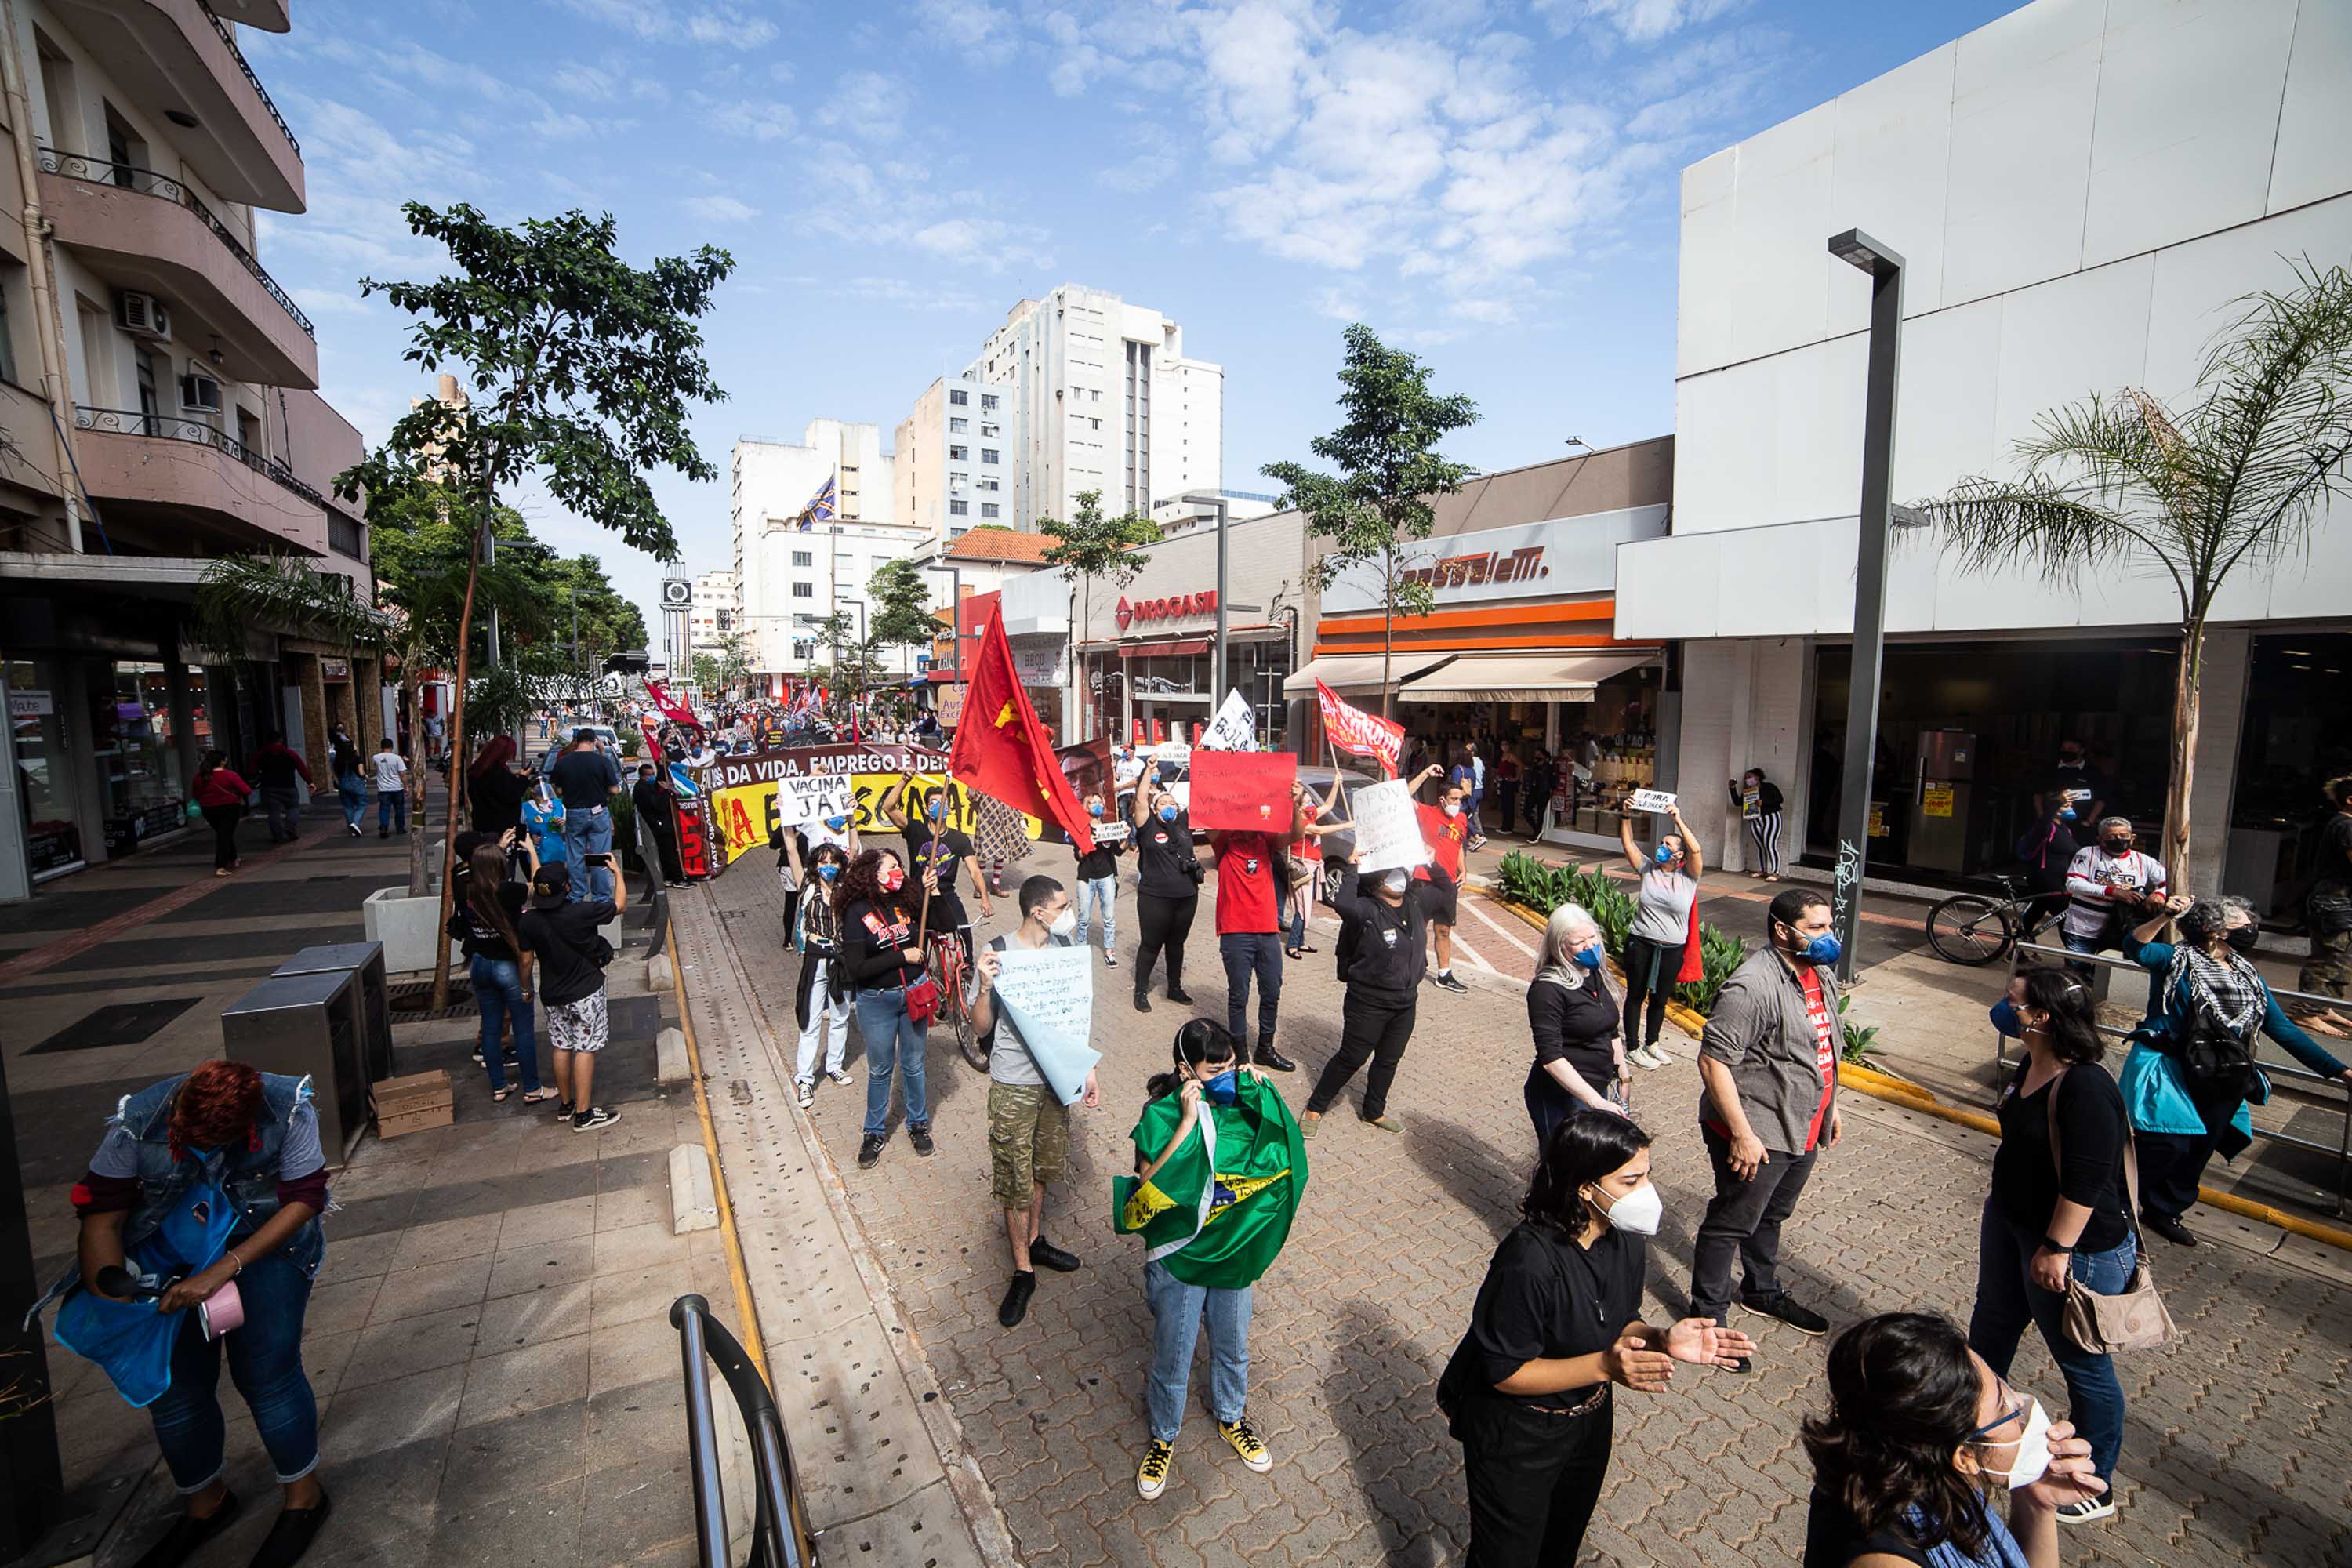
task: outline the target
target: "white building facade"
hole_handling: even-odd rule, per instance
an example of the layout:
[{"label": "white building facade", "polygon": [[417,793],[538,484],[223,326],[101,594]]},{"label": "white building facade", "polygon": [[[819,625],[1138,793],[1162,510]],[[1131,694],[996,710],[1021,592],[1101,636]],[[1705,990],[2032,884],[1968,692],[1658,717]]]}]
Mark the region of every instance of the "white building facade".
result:
[{"label": "white building facade", "polygon": [[690,650],[695,653],[714,652],[721,639],[739,631],[740,596],[733,571],[718,571],[700,574],[693,581],[688,623]]},{"label": "white building facade", "polygon": [[981,524],[1011,526],[1013,479],[1020,454],[1015,414],[1007,389],[970,380],[942,378],[929,386],[894,432],[893,455],[896,521],[921,529],[935,540],[950,540]]},{"label": "white building facade", "polygon": [[1017,436],[1007,524],[1033,531],[1041,518],[1069,518],[1082,491],[1098,490],[1106,511],[1150,513],[1154,502],[1193,489],[1216,489],[1222,482],[1223,367],[1185,356],[1182,327],[1155,310],[1129,303],[1108,291],[1066,283],[1036,300],[1021,300],[964,373],[963,381],[1003,389]]},{"label": "white building facade", "polygon": [[[2340,266],[2352,245],[2352,7],[2250,0],[2226,6],[2110,6],[2102,0],[2041,0],[1688,169],[1684,175],[1672,536],[1619,548],[1617,626],[1620,637],[1682,640],[1678,784],[1697,831],[1746,864],[1722,781],[1760,765],[1787,795],[1782,852],[1824,865],[1832,858],[1851,646],[1869,281],[1825,250],[1831,235],[1857,226],[1906,258],[1893,491],[1898,502],[1939,497],[1969,474],[2016,472],[2013,447],[2043,412],[2132,386],[2178,406],[2240,295],[2294,284],[2287,256]],[[2083,741],[2119,808],[2152,840],[2162,822],[2179,609],[2167,576],[2151,562],[2096,564],[2077,590],[2021,573],[1967,574],[1943,561],[1933,533],[1905,531],[1892,558],[1870,864],[1894,879],[1949,882],[2007,868],[2063,738]],[[2223,884],[2284,915],[2310,880],[2323,776],[2344,770],[2352,645],[2352,520],[2322,519],[2308,560],[2232,577],[2207,641],[2191,825],[2199,884]]]},{"label": "white building facade", "polygon": [[[821,419],[811,422],[800,445],[739,439],[733,450],[731,507],[739,622],[755,676],[781,678],[830,660],[830,650],[820,647],[806,621],[824,618],[839,608],[858,615],[872,572],[882,563],[908,556],[928,535],[894,521],[892,456],[883,451],[877,426]],[[832,521],[802,520],[829,481],[836,488],[838,515]]]}]

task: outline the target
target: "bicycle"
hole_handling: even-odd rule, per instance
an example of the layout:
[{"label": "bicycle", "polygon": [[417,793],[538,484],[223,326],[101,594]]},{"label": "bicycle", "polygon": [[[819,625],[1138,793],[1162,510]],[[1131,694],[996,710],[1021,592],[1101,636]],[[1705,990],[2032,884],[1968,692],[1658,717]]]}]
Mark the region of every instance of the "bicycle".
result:
[{"label": "bicycle", "polygon": [[[2018,942],[2035,942],[2063,916],[2064,896],[2019,890],[2017,878],[1998,874],[1990,879],[2000,884],[2005,896],[1998,900],[1980,893],[1961,893],[1946,899],[1931,908],[1924,922],[1928,942],[1939,957],[1960,965],[1979,966],[2003,957]],[[2037,906],[2051,905],[2045,912],[2037,913]]]},{"label": "bicycle", "polygon": [[989,1066],[989,1054],[980,1049],[977,1033],[972,1024],[965,992],[972,967],[960,931],[952,930],[930,932],[929,969],[940,994],[940,1012],[935,1021],[953,1030],[959,1053],[973,1069],[985,1073]]}]

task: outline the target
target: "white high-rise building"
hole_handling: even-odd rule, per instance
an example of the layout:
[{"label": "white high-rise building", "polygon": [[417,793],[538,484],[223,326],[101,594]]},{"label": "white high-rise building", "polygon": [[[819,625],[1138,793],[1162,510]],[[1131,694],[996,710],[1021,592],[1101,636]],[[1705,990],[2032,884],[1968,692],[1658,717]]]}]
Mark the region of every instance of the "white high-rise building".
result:
[{"label": "white high-rise building", "polygon": [[689,643],[692,653],[713,652],[720,639],[737,631],[740,599],[735,574],[731,570],[703,573],[693,580],[689,618]]},{"label": "white high-rise building", "polygon": [[[810,422],[799,445],[742,439],[733,448],[731,508],[739,623],[753,672],[761,676],[794,674],[831,658],[804,621],[822,619],[840,609],[857,615],[873,571],[886,561],[907,557],[929,535],[894,520],[893,458],[881,449],[881,432],[876,425],[820,419]],[[801,519],[829,481],[836,487],[836,516],[801,526]]]},{"label": "white high-rise building", "polygon": [[967,380],[941,378],[928,387],[895,430],[893,459],[896,520],[920,528],[932,539],[949,541],[981,524],[1012,525],[1012,479],[1018,462],[1017,425],[1005,388]]},{"label": "white high-rise building", "polygon": [[1100,490],[1104,510],[1149,513],[1156,501],[1222,485],[1223,367],[1184,356],[1182,328],[1156,310],[1131,304],[1108,291],[1066,283],[1036,300],[1020,300],[964,373],[962,382],[1004,387],[1015,455],[1003,521],[1020,530],[1034,530],[1041,517],[1068,518],[1081,491]]}]

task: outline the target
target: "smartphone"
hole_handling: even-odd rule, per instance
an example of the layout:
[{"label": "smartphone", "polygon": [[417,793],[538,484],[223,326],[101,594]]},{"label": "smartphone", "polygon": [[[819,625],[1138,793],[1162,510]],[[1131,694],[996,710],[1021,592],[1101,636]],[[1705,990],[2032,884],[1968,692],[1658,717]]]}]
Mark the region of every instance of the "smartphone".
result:
[{"label": "smartphone", "polygon": [[584,863],[592,867],[609,868],[612,863],[611,854],[589,854],[583,858]]}]

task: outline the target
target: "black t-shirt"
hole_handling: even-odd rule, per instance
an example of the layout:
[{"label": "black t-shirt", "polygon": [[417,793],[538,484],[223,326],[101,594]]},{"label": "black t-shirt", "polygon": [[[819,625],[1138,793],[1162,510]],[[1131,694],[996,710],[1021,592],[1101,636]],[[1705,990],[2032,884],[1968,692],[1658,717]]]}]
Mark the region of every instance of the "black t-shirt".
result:
[{"label": "black t-shirt", "polygon": [[494,837],[520,826],[520,809],[529,789],[522,778],[503,765],[467,778],[467,798],[472,822],[478,831]]},{"label": "black t-shirt", "polygon": [[1198,887],[1183,868],[1196,861],[1188,815],[1180,810],[1173,823],[1161,821],[1156,812],[1147,816],[1143,826],[1136,830],[1139,893],[1160,898],[1181,899],[1197,898]]},{"label": "black t-shirt", "polygon": [[[478,955],[502,962],[512,962],[520,956],[495,926],[477,909],[467,894],[471,877],[454,886],[453,900],[456,905],[447,926],[449,935],[461,942],[464,954],[468,960]],[[529,900],[523,883],[508,880],[499,883],[496,895],[509,925],[519,929]]]},{"label": "black t-shirt", "polygon": [[2045,1235],[2056,1201],[2062,1195],[2095,1211],[2076,1244],[2077,1252],[2103,1252],[2120,1245],[2130,1228],[2123,1200],[2122,1152],[2127,1131],[2125,1103],[2113,1078],[2097,1063],[2071,1066],[2055,1082],[2063,1174],[2053,1163],[2049,1137],[2050,1083],[2027,1097],[2019,1094],[2026,1068],[2021,1066],[2009,1082],[1996,1112],[2002,1131],[1991,1177],[1991,1196],[2002,1214],[2018,1225]]},{"label": "black t-shirt", "polygon": [[1419,900],[1409,897],[1393,909],[1367,886],[1370,879],[1342,876],[1334,903],[1344,923],[1339,945],[1345,955],[1339,976],[1352,989],[1361,987],[1385,1001],[1411,1002],[1426,973],[1426,915]]},{"label": "black t-shirt", "polygon": [[975,853],[969,836],[952,827],[934,831],[925,824],[909,826],[905,835],[907,852],[907,889],[909,898],[919,907],[921,896],[920,881],[925,869],[937,867],[937,889],[931,894],[928,925],[934,931],[969,924],[956,884],[964,862]]},{"label": "black t-shirt", "polygon": [[632,799],[637,815],[646,820],[649,826],[666,829],[670,822],[670,800],[658,779],[641,778],[633,787]]},{"label": "black t-shirt", "polygon": [[2316,881],[2320,884],[2334,884],[2338,887],[2352,886],[2352,816],[2337,811],[2321,827],[2315,869]]},{"label": "black t-shirt", "polygon": [[551,787],[569,810],[607,806],[611,792],[622,781],[617,764],[599,749],[565,751],[547,771]]},{"label": "black t-shirt", "polygon": [[1104,843],[1097,839],[1097,846],[1091,852],[1076,855],[1076,877],[1082,881],[1097,880],[1117,876],[1118,858],[1125,843]]},{"label": "black t-shirt", "polygon": [[1530,984],[1528,994],[1528,1012],[1535,1047],[1534,1072],[1551,1081],[1542,1064],[1554,1060],[1566,1060],[1593,1089],[1606,1094],[1617,1079],[1613,1043],[1621,1020],[1596,972],[1579,971],[1581,980],[1573,986],[1541,981]]},{"label": "black t-shirt", "polygon": [[1817,1487],[1811,1491],[1802,1568],[1847,1568],[1863,1555],[1880,1552],[1927,1568],[1931,1568],[1927,1553],[1899,1530],[1888,1529],[1865,1536],[1846,1510]]},{"label": "black t-shirt", "polygon": [[550,906],[535,905],[524,914],[518,933],[539,960],[539,988],[542,1001],[551,1005],[573,1003],[595,993],[604,984],[603,967],[595,959],[600,935],[598,928],[615,918],[617,910],[611,900],[590,899]]},{"label": "black t-shirt", "polygon": [[858,990],[888,989],[908,985],[923,974],[923,965],[904,963],[903,950],[913,945],[918,915],[915,907],[904,903],[880,906],[860,900],[843,910],[840,925],[841,963],[845,973]]},{"label": "black t-shirt", "polygon": [[1505,1394],[1494,1387],[1529,1360],[1567,1358],[1605,1351],[1615,1343],[1623,1326],[1638,1318],[1645,1269],[1645,1241],[1638,1236],[1609,1227],[1589,1249],[1554,1227],[1523,1220],[1500,1243],[1475,1300],[1472,1323],[1449,1361],[1440,1384],[1446,1402],[1478,1395],[1562,1409],[1589,1395],[1589,1387],[1530,1395]]}]

